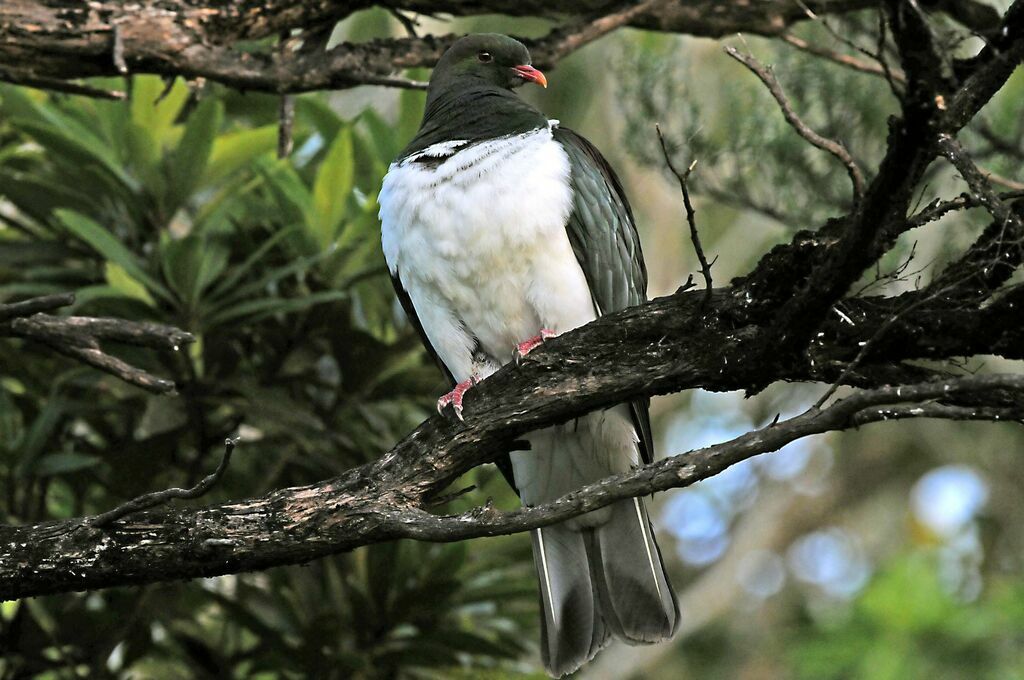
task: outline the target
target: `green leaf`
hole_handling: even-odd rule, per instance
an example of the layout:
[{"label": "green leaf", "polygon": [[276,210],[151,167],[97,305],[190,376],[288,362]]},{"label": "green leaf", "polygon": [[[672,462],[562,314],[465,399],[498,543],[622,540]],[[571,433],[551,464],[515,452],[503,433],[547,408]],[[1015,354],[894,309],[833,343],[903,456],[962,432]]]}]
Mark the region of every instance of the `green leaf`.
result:
[{"label": "green leaf", "polygon": [[96,139],[88,132],[77,133],[73,129],[57,129],[31,121],[16,121],[15,124],[39,143],[48,149],[54,157],[62,162],[69,162],[79,167],[84,166],[100,167],[127,189],[133,189],[137,183],[127,175],[114,155],[102,147],[104,143]]},{"label": "green leaf", "polygon": [[0,168],[0,196],[4,196],[22,212],[44,225],[49,222],[54,209],[63,207],[82,212],[88,211],[95,207],[95,200],[73,187],[49,181],[38,175],[10,171]]},{"label": "green leaf", "polygon": [[290,224],[294,223],[307,225],[311,224],[313,217],[313,197],[301,178],[288,161],[284,160],[277,160],[267,163],[261,164],[260,172],[283,214],[284,222]]},{"label": "green leaf", "polygon": [[348,297],[348,291],[323,291],[297,298],[286,299],[280,298],[258,299],[232,306],[207,320],[208,325],[220,325],[244,318],[246,324],[251,324],[272,315],[293,313],[323,303],[343,300]]},{"label": "green leaf", "polygon": [[[231,306],[236,302],[251,297],[262,297],[268,294],[268,288],[273,284],[291,275],[306,271],[315,263],[324,259],[328,253],[326,252],[298,258],[287,264],[270,270],[261,277],[255,281],[234,289],[223,288],[223,295],[218,291],[218,304],[225,306]],[[292,230],[286,230],[287,233],[292,233]]]},{"label": "green leaf", "polygon": [[183,302],[191,308],[197,303],[202,292],[226,267],[229,255],[228,249],[221,245],[192,234],[184,238],[175,240],[169,239],[162,244],[161,264],[165,278]]},{"label": "green leaf", "polygon": [[[399,94],[399,116],[397,128],[397,136],[400,144],[404,145],[415,136],[420,124],[426,99],[426,93],[419,90],[406,89]],[[426,71],[421,68],[413,72],[412,77],[417,78],[422,78],[426,76]]]},{"label": "green leaf", "polygon": [[38,477],[71,473],[96,466],[102,462],[100,457],[72,452],[59,452],[57,453],[49,454],[39,458],[33,470],[34,475]]},{"label": "green leaf", "polygon": [[281,241],[298,230],[297,226],[289,229],[282,229],[265,241],[243,262],[236,267],[232,267],[228,275],[217,284],[211,291],[211,296],[218,296],[233,289],[238,282],[242,280],[267,253]]},{"label": "green leaf", "polygon": [[53,437],[65,414],[66,405],[62,399],[50,397],[45,403],[40,412],[24,432],[23,438],[16,447],[20,456],[17,471],[18,476],[27,476],[34,467],[37,458],[52,436]]},{"label": "green leaf", "polygon": [[172,299],[168,290],[154,278],[147,273],[134,255],[123,246],[111,233],[89,218],[71,210],[57,210],[56,216],[70,232],[88,244],[102,256],[121,267],[130,277],[143,284],[147,289],[168,301]]},{"label": "green leaf", "polygon": [[313,188],[313,222],[310,226],[316,241],[322,248],[330,244],[333,240],[345,211],[347,200],[353,189],[355,170],[353,152],[352,129],[346,125],[339,132],[332,143],[318,171]]},{"label": "green leaf", "polygon": [[185,202],[199,184],[209,159],[214,139],[220,127],[223,116],[223,106],[219,101],[209,98],[204,100],[189,118],[181,141],[169,159],[168,213],[172,213]]},{"label": "green leaf", "polygon": [[298,99],[296,109],[299,116],[310,121],[320,135],[326,140],[335,138],[345,123],[325,101],[317,97],[303,97]]},{"label": "green leaf", "polygon": [[139,300],[152,307],[157,305],[144,285],[131,276],[123,267],[111,261],[107,261],[104,265],[105,278],[109,285],[122,296]]},{"label": "green leaf", "polygon": [[203,184],[216,184],[222,181],[260,156],[271,151],[275,148],[278,133],[276,124],[219,135],[214,142],[202,180]]},{"label": "green leaf", "polygon": [[159,144],[167,145],[170,130],[188,99],[189,91],[183,79],[176,78],[169,90],[160,76],[143,75],[132,78],[132,93],[130,105],[131,120],[150,133]]}]

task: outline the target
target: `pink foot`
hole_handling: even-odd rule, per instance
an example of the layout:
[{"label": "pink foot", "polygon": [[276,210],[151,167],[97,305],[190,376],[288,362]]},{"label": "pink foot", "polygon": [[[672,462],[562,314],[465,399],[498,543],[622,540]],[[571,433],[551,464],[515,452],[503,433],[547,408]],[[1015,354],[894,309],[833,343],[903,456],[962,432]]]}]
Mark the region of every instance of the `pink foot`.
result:
[{"label": "pink foot", "polygon": [[451,391],[440,397],[437,401],[437,409],[439,414],[443,412],[444,408],[450,404],[453,408],[455,414],[459,421],[464,420],[462,415],[463,407],[463,398],[465,394],[469,389],[481,380],[475,375],[468,379],[458,383]]},{"label": "pink foot", "polygon": [[516,349],[519,358],[525,357],[534,349],[545,341],[557,335],[554,331],[545,328],[540,330],[538,335],[517,344]]}]

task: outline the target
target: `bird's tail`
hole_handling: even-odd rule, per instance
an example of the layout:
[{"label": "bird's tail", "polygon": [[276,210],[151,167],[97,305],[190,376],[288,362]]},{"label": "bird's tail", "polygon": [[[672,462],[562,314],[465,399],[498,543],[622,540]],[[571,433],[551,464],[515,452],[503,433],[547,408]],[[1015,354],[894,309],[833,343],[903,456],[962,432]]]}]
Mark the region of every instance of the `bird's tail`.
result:
[{"label": "bird's tail", "polygon": [[537,569],[541,596],[541,655],[544,666],[553,677],[560,677],[572,672],[589,660],[607,643],[609,633],[598,609],[598,595],[588,567],[588,554],[582,533],[562,524],[532,531],[534,560]]},{"label": "bird's tail", "polygon": [[582,529],[556,525],[533,531],[534,557],[540,583],[542,614],[542,658],[547,672],[556,677],[570,673],[592,658],[606,644],[610,633],[632,644],[653,643],[670,637],[674,632],[679,615],[677,602],[662,561],[642,499],[629,499],[612,504],[609,519],[597,526]]}]

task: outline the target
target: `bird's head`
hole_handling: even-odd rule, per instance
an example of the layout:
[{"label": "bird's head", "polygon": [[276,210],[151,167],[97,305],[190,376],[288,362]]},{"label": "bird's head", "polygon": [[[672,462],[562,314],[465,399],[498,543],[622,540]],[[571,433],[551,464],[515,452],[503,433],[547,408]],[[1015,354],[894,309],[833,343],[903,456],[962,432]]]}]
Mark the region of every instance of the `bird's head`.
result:
[{"label": "bird's head", "polygon": [[456,41],[444,54],[435,67],[431,80],[432,85],[454,81],[475,81],[510,90],[527,82],[535,82],[546,88],[547,82],[543,73],[530,65],[531,59],[528,51],[522,43],[510,37],[499,34],[488,33],[484,34],[470,34]]}]

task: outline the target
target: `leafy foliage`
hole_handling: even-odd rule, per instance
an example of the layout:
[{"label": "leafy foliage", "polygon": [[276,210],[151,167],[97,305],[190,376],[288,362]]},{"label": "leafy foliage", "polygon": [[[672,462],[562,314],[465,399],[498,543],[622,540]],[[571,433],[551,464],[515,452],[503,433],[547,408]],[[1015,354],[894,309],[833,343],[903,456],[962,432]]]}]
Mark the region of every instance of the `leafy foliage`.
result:
[{"label": "leafy foliage", "polygon": [[[243,443],[220,490],[221,497],[239,497],[329,477],[380,454],[420,420],[441,383],[437,370],[425,362],[417,339],[395,308],[380,249],[375,200],[381,177],[400,143],[400,132],[371,108],[346,121],[313,95],[298,99],[294,158],[276,159],[277,128],[267,99],[212,89],[194,93],[181,80],[135,77],[127,103],[52,96],[10,86],[0,90],[0,300],[73,289],[78,314],[167,322],[194,333],[197,343],[160,357],[125,346],[115,351],[137,364],[177,380],[180,396],[152,396],[27,345],[5,345],[0,380],[0,474],[5,494],[3,521],[12,523],[96,513],[144,491],[192,483],[215,465],[223,439],[241,428]],[[0,677],[19,677],[65,669],[96,677],[408,677],[482,665],[495,670],[521,656],[533,623],[534,587],[522,539],[480,555],[462,546],[385,545],[373,547],[311,566],[175,586],[74,595],[5,604],[0,625]],[[420,95],[406,95],[405,108],[418,111]]]}]

